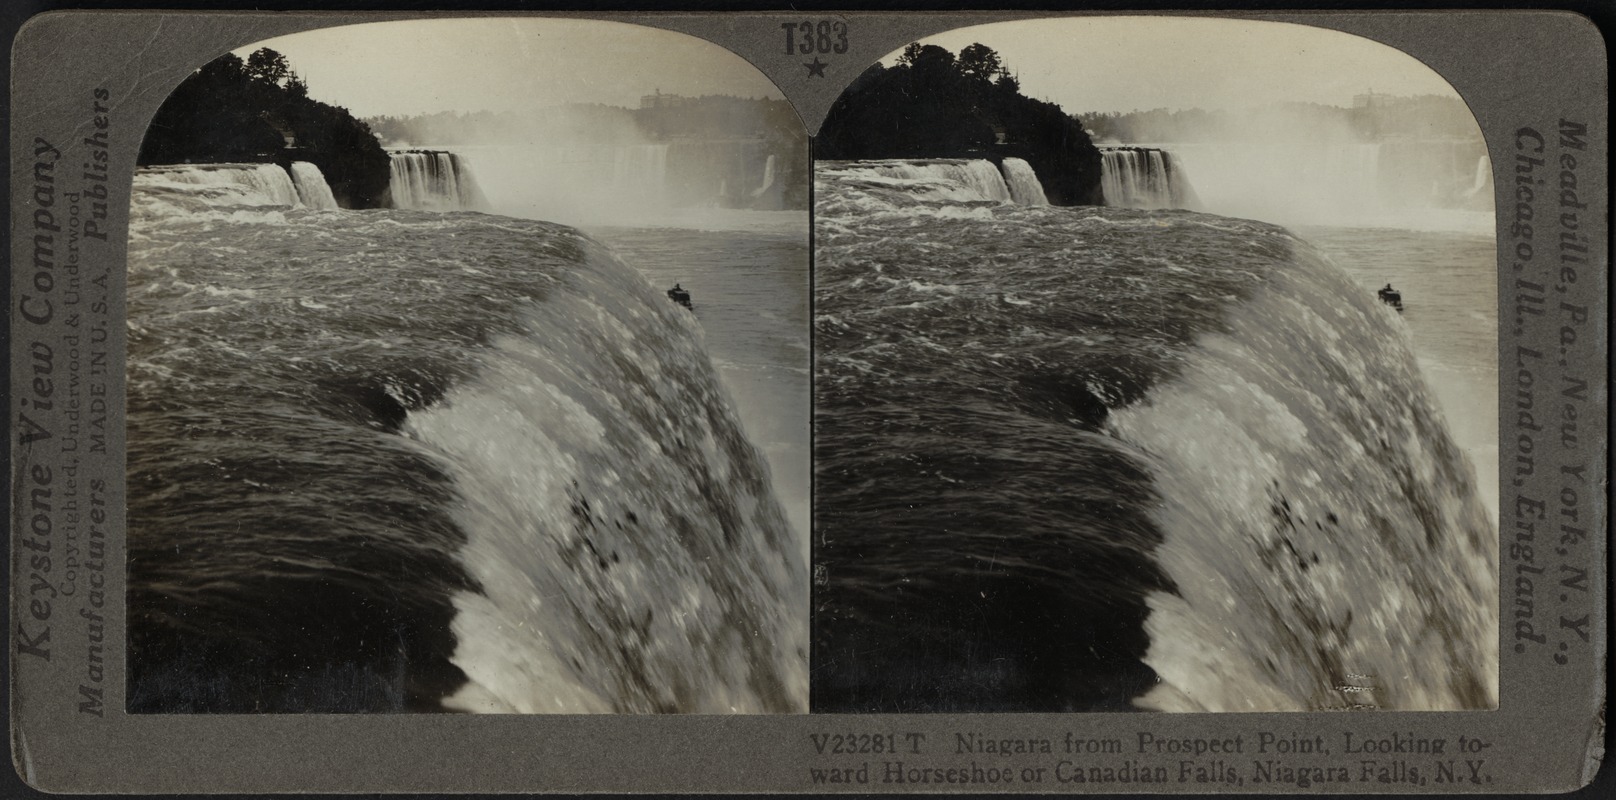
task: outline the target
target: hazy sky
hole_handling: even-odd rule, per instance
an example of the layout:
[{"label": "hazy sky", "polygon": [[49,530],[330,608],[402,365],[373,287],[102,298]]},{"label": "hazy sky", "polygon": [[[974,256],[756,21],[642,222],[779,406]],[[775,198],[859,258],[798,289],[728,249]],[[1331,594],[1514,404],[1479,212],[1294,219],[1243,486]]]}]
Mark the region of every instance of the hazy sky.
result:
[{"label": "hazy sky", "polygon": [[1278,101],[1307,101],[1350,107],[1353,95],[1371,91],[1393,94],[1455,94],[1449,85],[1421,62],[1385,45],[1348,34],[1300,25],[1262,21],[1149,17],[1047,19],[993,24],[960,29],[923,40],[955,52],[978,41],[998,51],[1020,80],[1023,94],[1059,103],[1067,112],[1145,110],[1155,108],[1243,108]]},{"label": "hazy sky", "polygon": [[260,42],[234,52],[243,57],[262,46],[284,53],[293,69],[308,83],[312,98],[346,107],[358,117],[456,111],[525,109],[575,102],[637,107],[641,96],[657,91],[685,95],[720,94],[779,97],[778,89],[745,61],[720,47],[687,35],[620,23],[561,19],[422,19],[321,29]]}]

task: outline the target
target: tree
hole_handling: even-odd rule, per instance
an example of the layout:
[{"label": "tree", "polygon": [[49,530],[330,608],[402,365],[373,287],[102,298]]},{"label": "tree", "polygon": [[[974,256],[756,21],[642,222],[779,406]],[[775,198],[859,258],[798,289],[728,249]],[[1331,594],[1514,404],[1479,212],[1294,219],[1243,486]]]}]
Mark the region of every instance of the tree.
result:
[{"label": "tree", "polygon": [[1014,95],[1019,94],[1019,80],[1006,70],[1001,70],[995,83],[995,87],[1002,93],[1010,95]]},{"label": "tree", "polygon": [[[934,45],[919,46],[909,66],[916,75],[925,79],[940,80],[957,74],[954,54],[944,48]],[[906,55],[910,52],[906,48]]]},{"label": "tree", "polygon": [[308,88],[307,83],[294,72],[289,75],[285,88],[288,95],[294,98],[306,98],[308,94]]},{"label": "tree", "polygon": [[283,55],[269,48],[261,48],[251,53],[246,63],[247,76],[257,81],[278,86],[291,74],[290,66]]},{"label": "tree", "polygon": [[998,53],[985,45],[976,42],[960,51],[958,62],[959,71],[964,77],[987,84],[1003,71],[1003,63]]},{"label": "tree", "polygon": [[1084,129],[1056,105],[1025,97],[998,53],[983,44],[972,44],[957,57],[942,47],[913,43],[906,47],[893,68],[875,65],[853,81],[830,110],[815,143],[816,156],[831,159],[918,158],[1022,158],[1032,165],[1050,201],[1058,206],[1099,202],[1101,156]]},{"label": "tree", "polygon": [[[179,85],[158,110],[148,128],[137,160],[139,164],[247,162],[285,164],[294,160],[310,161],[322,171],[339,204],[349,208],[376,208],[386,202],[390,173],[390,158],[370,130],[345,110],[310,99],[306,82],[293,71],[283,55],[264,47],[251,54],[246,62],[229,53],[203,66]],[[296,141],[296,150],[287,149],[287,133]]]}]

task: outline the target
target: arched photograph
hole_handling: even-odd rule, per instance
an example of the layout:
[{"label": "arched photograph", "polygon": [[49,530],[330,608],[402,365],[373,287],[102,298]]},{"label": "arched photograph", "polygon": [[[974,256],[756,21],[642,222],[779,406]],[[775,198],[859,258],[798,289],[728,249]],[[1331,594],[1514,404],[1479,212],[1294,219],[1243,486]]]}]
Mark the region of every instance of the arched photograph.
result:
[{"label": "arched photograph", "polygon": [[249,45],[204,64],[175,88],[146,130],[134,181],[128,279],[128,710],[137,713],[449,712],[558,713],[781,713],[807,710],[808,340],[808,140],[797,114],[763,75],[727,50],[687,35],[600,20],[476,18],[384,22],[315,30]]},{"label": "arched photograph", "polygon": [[1418,60],[1368,39],[1303,25],[1222,19],[1133,16],[1026,20],[959,29],[909,44],[861,73],[835,103],[815,140],[815,561],[813,710],[826,712],[1455,710],[1498,706],[1497,312],[1492,164],[1473,115],[1448,83]]}]

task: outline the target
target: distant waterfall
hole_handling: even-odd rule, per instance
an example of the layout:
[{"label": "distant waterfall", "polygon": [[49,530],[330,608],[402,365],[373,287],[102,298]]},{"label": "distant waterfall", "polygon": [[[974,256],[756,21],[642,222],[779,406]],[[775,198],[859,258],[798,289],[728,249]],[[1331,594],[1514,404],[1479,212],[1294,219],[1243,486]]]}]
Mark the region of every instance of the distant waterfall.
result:
[{"label": "distant waterfall", "polygon": [[697,207],[704,206],[769,209],[783,207],[782,187],[777,177],[780,167],[776,154],[765,140],[746,141],[698,140],[676,142],[670,146],[666,183],[666,201],[673,206]]},{"label": "distant waterfall", "polygon": [[763,180],[761,185],[750,193],[753,198],[761,196],[773,186],[775,182],[776,156],[773,154],[769,154],[765,163]]},{"label": "distant waterfall", "polygon": [[1017,158],[1005,158],[1000,167],[1012,197],[1017,204],[1028,206],[1045,206],[1050,205],[1034,170],[1025,160]]},{"label": "distant waterfall", "polygon": [[665,192],[669,146],[662,144],[614,146],[608,150],[612,172],[611,184],[622,192],[644,192],[650,198],[660,202]]},{"label": "distant waterfall", "polygon": [[338,209],[338,205],[331,189],[318,167],[311,163],[299,161],[291,163],[290,172],[298,196],[305,207],[317,210]]},{"label": "distant waterfall", "polygon": [[418,150],[391,153],[390,189],[394,208],[406,209],[441,210],[476,209],[485,205],[464,159],[457,154],[443,151]]},{"label": "distant waterfall", "polygon": [[1102,189],[1106,206],[1148,209],[1175,208],[1194,208],[1198,206],[1180,161],[1171,152],[1153,148],[1117,148],[1102,150]]},{"label": "distant waterfall", "polygon": [[1485,193],[1492,185],[1491,162],[1485,154],[1477,158],[1472,186],[1463,196],[1465,201],[1471,201],[1479,197],[1485,197]]}]

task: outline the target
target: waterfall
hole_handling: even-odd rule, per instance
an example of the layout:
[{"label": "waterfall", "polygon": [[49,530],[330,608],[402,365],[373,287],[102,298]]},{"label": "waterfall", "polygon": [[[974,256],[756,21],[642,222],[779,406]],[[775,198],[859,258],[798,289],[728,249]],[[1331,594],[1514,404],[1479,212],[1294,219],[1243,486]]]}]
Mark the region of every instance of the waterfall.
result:
[{"label": "waterfall", "polygon": [[383,209],[341,214],[234,208],[204,216],[141,196],[183,194],[169,185],[136,179],[129,262],[128,457],[131,486],[184,488],[132,493],[129,504],[128,708],[140,712],[263,713],[412,711],[710,713],[807,711],[806,545],[790,527],[771,488],[766,457],[747,436],[697,321],[606,248],[572,228],[492,215]]},{"label": "waterfall", "polygon": [[390,188],[394,207],[406,209],[441,210],[479,209],[484,203],[466,162],[457,154],[444,151],[413,150],[391,153]]},{"label": "waterfall", "polygon": [[273,164],[220,163],[168,165],[144,167],[136,175],[141,183],[157,187],[166,184],[170,187],[199,187],[190,195],[201,196],[218,205],[238,205],[259,206],[276,205],[297,208],[304,206],[292,178],[285,169]]},{"label": "waterfall", "polygon": [[761,185],[756,189],[752,191],[751,196],[755,198],[760,196],[774,185],[775,179],[776,157],[774,154],[769,154],[765,163],[763,180]]},{"label": "waterfall", "polygon": [[330,188],[319,168],[310,162],[299,161],[291,163],[290,172],[298,196],[305,207],[318,210],[338,209],[338,205]]},{"label": "waterfall", "polygon": [[899,185],[912,186],[922,193],[941,199],[964,201],[991,201],[1005,203],[1014,202],[1011,191],[999,169],[987,160],[941,159],[905,161],[878,161],[858,162],[869,165],[878,176],[897,180]]},{"label": "waterfall", "polygon": [[1465,194],[1465,200],[1471,200],[1486,196],[1492,182],[1491,163],[1485,154],[1477,158],[1472,186]]},{"label": "waterfall", "polygon": [[611,147],[608,152],[612,171],[611,183],[616,190],[626,193],[632,193],[660,202],[665,192],[669,145],[649,144]]},{"label": "waterfall", "polygon": [[1149,209],[1176,208],[1193,208],[1198,205],[1180,161],[1170,152],[1155,148],[1113,148],[1102,151],[1102,189],[1107,206]]},{"label": "waterfall", "polygon": [[[813,704],[815,712],[1198,711],[1324,710],[1368,705],[1388,709],[1485,709],[1497,707],[1498,542],[1481,483],[1426,382],[1403,321],[1322,254],[1279,227],[1244,219],[1114,208],[1034,208],[945,199],[930,183],[883,180],[867,162],[820,162],[815,174],[815,563]],[[1123,155],[1149,176],[1150,152]],[[1384,676],[1365,689],[1348,674]]]},{"label": "waterfall", "polygon": [[1014,201],[1019,205],[1034,206],[1047,206],[1049,203],[1035,172],[1027,162],[1018,158],[1005,158],[1000,166]]}]

